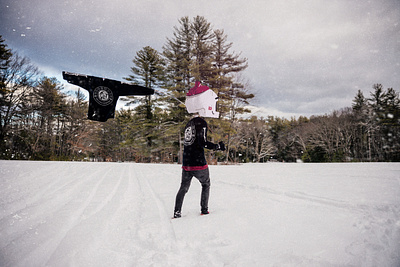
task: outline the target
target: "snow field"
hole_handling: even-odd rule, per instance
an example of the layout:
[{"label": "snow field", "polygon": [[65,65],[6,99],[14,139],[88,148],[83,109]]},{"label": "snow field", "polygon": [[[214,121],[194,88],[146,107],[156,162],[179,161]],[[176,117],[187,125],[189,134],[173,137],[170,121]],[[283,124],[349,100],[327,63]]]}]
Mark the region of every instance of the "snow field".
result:
[{"label": "snow field", "polygon": [[400,163],[320,164],[248,164],[232,166],[210,166],[211,181],[210,204],[210,215],[200,216],[200,195],[201,187],[195,177],[185,199],[181,219],[172,219],[175,197],[180,185],[181,169],[179,165],[165,164],[103,163],[6,161],[0,161],[0,266],[395,266],[400,266]]}]

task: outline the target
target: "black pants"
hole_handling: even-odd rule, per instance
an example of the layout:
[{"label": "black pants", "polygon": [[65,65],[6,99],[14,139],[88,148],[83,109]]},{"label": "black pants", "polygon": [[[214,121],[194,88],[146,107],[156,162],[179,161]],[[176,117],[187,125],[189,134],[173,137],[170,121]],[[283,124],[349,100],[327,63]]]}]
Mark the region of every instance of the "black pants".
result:
[{"label": "black pants", "polygon": [[202,211],[208,209],[208,204],[210,185],[209,169],[194,171],[188,171],[182,170],[182,178],[181,185],[176,197],[175,208],[175,213],[176,211],[180,212],[181,210],[185,194],[188,192],[193,176],[197,178],[200,182],[202,186],[201,199],[200,203]]}]

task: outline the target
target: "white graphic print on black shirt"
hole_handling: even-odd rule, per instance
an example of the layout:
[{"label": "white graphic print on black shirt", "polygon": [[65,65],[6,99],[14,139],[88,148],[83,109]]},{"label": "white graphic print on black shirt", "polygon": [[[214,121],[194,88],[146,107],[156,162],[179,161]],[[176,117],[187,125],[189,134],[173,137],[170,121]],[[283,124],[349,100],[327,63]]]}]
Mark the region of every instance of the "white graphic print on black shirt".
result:
[{"label": "white graphic print on black shirt", "polygon": [[185,146],[189,146],[193,144],[196,138],[196,129],[195,125],[193,121],[190,121],[185,130],[185,134],[184,143]]}]

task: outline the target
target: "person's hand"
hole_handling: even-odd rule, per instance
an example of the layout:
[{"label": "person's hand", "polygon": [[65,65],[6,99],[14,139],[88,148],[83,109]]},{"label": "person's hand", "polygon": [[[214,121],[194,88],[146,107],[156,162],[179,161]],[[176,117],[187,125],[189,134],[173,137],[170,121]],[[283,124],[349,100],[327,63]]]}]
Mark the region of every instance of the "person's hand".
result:
[{"label": "person's hand", "polygon": [[218,145],[218,147],[219,145],[218,150],[225,151],[226,147],[225,149],[225,144],[222,142],[224,141],[220,141]]}]

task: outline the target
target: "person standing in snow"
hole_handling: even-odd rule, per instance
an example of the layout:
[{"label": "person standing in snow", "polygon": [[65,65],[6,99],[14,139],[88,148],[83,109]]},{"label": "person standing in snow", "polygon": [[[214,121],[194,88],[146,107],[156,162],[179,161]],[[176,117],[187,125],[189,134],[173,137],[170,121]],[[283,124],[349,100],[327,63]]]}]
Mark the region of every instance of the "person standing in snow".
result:
[{"label": "person standing in snow", "polygon": [[210,185],[209,171],[204,152],[204,148],[225,151],[225,146],[222,141],[217,144],[207,141],[207,133],[208,127],[206,121],[201,117],[209,117],[218,118],[219,114],[216,110],[217,95],[206,86],[202,86],[200,82],[196,81],[195,87],[191,88],[187,94],[185,105],[189,113],[195,113],[195,117],[190,120],[185,127],[185,133],[181,185],[176,197],[174,213],[174,218],[181,218],[181,210],[185,194],[188,192],[192,178],[196,177],[202,185],[201,200],[201,214],[208,214],[208,204]]}]

